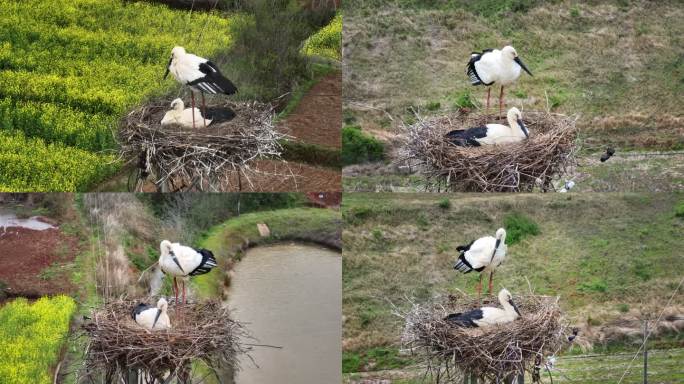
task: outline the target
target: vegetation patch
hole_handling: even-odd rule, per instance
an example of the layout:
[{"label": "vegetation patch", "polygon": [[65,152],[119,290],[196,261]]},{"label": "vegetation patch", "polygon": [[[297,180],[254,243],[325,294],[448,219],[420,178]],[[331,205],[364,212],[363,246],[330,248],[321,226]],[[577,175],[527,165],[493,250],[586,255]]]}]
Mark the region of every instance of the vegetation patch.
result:
[{"label": "vegetation patch", "polygon": [[62,191],[85,190],[116,172],[121,166],[109,152],[117,146],[112,132],[121,116],[130,108],[151,97],[167,93],[179,86],[170,80],[160,85],[160,77],[173,45],[182,45],[192,52],[209,58],[231,43],[227,32],[230,21],[214,14],[190,13],[143,2],[125,3],[115,0],[99,1],[95,7],[89,0],[52,0],[36,3],[0,1],[3,11],[0,29],[0,82],[0,191]]},{"label": "vegetation patch", "polygon": [[302,49],[304,54],[311,56],[317,56],[339,61],[341,58],[342,22],[342,12],[340,11],[329,24],[322,28],[306,40]]},{"label": "vegetation patch", "polygon": [[44,297],[31,304],[26,299],[16,299],[0,308],[0,338],[3,342],[0,348],[0,382],[7,384],[23,384],[30,383],[45,384],[52,383],[53,379],[50,370],[57,364],[62,346],[69,331],[69,326],[71,317],[76,308],[74,300],[69,297],[60,295],[50,298]]},{"label": "vegetation patch", "polygon": [[342,163],[344,166],[348,165],[381,160],[384,158],[384,145],[377,139],[369,135],[362,132],[360,127],[356,126],[345,126],[342,130]]},{"label": "vegetation patch", "polygon": [[535,221],[521,213],[515,212],[504,216],[504,226],[507,232],[506,241],[510,246],[521,241],[528,236],[535,236],[539,234],[540,230],[538,225]]}]

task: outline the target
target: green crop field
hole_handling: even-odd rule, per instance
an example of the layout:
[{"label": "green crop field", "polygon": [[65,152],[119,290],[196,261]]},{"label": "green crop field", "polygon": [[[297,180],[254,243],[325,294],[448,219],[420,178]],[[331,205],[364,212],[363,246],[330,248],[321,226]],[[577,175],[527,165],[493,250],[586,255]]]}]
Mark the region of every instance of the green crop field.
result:
[{"label": "green crop field", "polygon": [[308,39],[306,41],[303,47],[304,54],[314,56],[319,56],[335,60],[341,60],[342,21],[342,13],[338,11],[338,13],[329,24],[322,28]]},{"label": "green crop field", "polygon": [[54,368],[60,355],[60,351],[66,339],[72,314],[76,308],[75,302],[67,296],[57,296],[52,298],[44,297],[31,304],[24,299],[17,299],[0,308],[0,369],[0,381],[4,384],[37,384],[52,383],[53,379],[50,370]]},{"label": "green crop field", "polygon": [[118,120],[132,107],[149,98],[169,92],[179,85],[171,79],[161,80],[172,46],[180,45],[199,55],[210,57],[230,44],[228,30],[229,20],[214,14],[172,10],[164,6],[139,2],[76,0],[22,1],[0,0],[1,15],[0,20],[0,191],[62,191],[85,190],[117,171],[120,166],[115,156],[116,142],[114,136]]}]

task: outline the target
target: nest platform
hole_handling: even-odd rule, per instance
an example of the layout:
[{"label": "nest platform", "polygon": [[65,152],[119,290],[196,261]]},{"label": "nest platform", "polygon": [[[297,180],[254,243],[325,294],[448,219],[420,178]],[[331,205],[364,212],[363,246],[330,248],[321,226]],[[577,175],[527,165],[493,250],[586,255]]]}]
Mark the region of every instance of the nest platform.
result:
[{"label": "nest platform", "polygon": [[404,128],[408,136],[402,151],[404,160],[412,166],[416,166],[427,178],[429,188],[465,192],[529,192],[538,187],[541,191],[553,191],[553,180],[568,171],[575,163],[574,156],[576,147],[577,131],[574,119],[564,115],[541,112],[523,112],[523,120],[530,133],[529,138],[521,142],[503,145],[488,145],[477,147],[459,147],[447,141],[445,136],[450,130],[466,129],[492,123],[509,124],[503,119],[489,115],[478,115],[458,113],[446,116],[425,118],[418,117],[418,122]]},{"label": "nest platform", "polygon": [[249,354],[251,348],[244,343],[251,338],[242,324],[231,319],[229,310],[217,301],[198,303],[188,303],[178,307],[170,305],[168,311],[171,323],[171,329],[149,331],[138,325],[131,317],[131,311],[139,301],[126,301],[122,300],[109,303],[93,312],[91,321],[82,325],[82,331],[90,340],[85,355],[83,376],[93,378],[104,377],[105,382],[114,382],[126,376],[132,371],[142,372],[152,382],[163,382],[163,377],[176,377],[181,383],[191,379],[190,363],[200,361],[213,370],[223,368],[238,369],[238,357],[242,354]]},{"label": "nest platform", "polygon": [[497,297],[484,297],[481,304],[477,299],[463,295],[450,295],[423,305],[414,304],[410,311],[401,315],[406,321],[401,343],[426,365],[427,373],[441,383],[461,383],[464,376],[473,376],[492,382],[500,382],[509,377],[527,372],[533,373],[535,365],[541,364],[546,355],[556,353],[562,346],[567,345],[567,327],[556,297],[530,295],[529,296],[513,296],[522,316],[513,322],[501,325],[482,328],[463,328],[446,321],[445,317],[450,314],[464,312],[484,306],[500,307]]}]

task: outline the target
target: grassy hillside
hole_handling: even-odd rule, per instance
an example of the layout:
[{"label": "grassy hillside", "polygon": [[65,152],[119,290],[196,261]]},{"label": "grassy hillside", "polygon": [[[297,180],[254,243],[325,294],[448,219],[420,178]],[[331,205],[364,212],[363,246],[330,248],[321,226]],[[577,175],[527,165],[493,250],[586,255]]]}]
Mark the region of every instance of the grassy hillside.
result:
[{"label": "grassy hillside", "polygon": [[171,10],[164,6],[116,0],[97,1],[79,0],[75,1],[55,0],[36,2],[20,2],[0,0],[3,15],[0,22],[0,144],[0,190],[69,191],[86,189],[115,172],[119,166],[111,151],[116,145],[113,133],[119,118],[131,107],[150,97],[168,92],[178,86],[174,80],[161,80],[172,46],[182,45],[192,52],[209,57],[230,44],[228,29],[229,20],[210,14]]},{"label": "grassy hillside", "polygon": [[533,110],[550,108],[557,112],[581,115],[580,123],[594,142],[609,142],[639,148],[681,148],[684,144],[681,133],[682,116],[678,101],[684,89],[684,25],[677,21],[684,17],[684,7],[677,1],[648,2],[644,1],[552,1],[516,0],[496,2],[490,0],[468,1],[434,1],[364,2],[351,0],[345,19],[345,96],[347,112],[368,121],[369,128],[382,129],[393,125],[381,111],[368,110],[368,106],[387,110],[390,114],[407,117],[407,108],[413,107],[424,113],[438,113],[467,105],[472,98],[479,107],[486,97],[484,89],[470,86],[464,71],[470,52],[512,44],[535,76],[524,75],[507,93],[507,103]]},{"label": "grassy hillside", "polygon": [[[402,320],[391,314],[392,303],[402,308],[408,307],[407,297],[422,302],[438,294],[459,289],[474,294],[478,274],[461,275],[452,269],[456,246],[493,232],[500,226],[508,228],[508,259],[495,276],[495,290],[505,287],[514,292],[529,292],[529,285],[537,294],[560,295],[562,306],[574,324],[584,327],[599,327],[626,316],[641,317],[640,313],[656,313],[660,311],[684,274],[682,259],[684,219],[675,212],[683,209],[684,194],[645,194],[461,195],[439,196],[427,194],[347,194],[343,202],[343,218],[346,226],[343,232],[343,298],[345,364],[349,372],[369,369],[365,362],[373,360],[370,370],[402,367],[407,361],[397,356],[398,339],[403,326]],[[684,296],[677,295],[672,307],[684,305]],[[660,346],[673,345],[665,340]],[[514,244],[514,232],[520,238]]]}]

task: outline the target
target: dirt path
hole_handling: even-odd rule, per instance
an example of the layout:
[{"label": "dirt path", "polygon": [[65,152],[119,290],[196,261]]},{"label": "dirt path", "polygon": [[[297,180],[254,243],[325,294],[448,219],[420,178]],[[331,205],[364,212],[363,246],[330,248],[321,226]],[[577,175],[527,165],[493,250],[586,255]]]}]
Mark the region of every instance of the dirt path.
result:
[{"label": "dirt path", "polygon": [[56,228],[39,231],[18,227],[7,227],[0,230],[0,281],[6,284],[5,292],[11,296],[25,296],[30,298],[61,293],[73,292],[74,288],[69,279],[71,263],[79,252],[79,242],[77,237],[63,233],[60,229]]},{"label": "dirt path", "polygon": [[284,132],[303,142],[320,145],[331,148],[341,149],[342,102],[341,98],[342,88],[342,76],[340,71],[326,76],[309,90],[295,109],[285,120],[281,126]]}]

